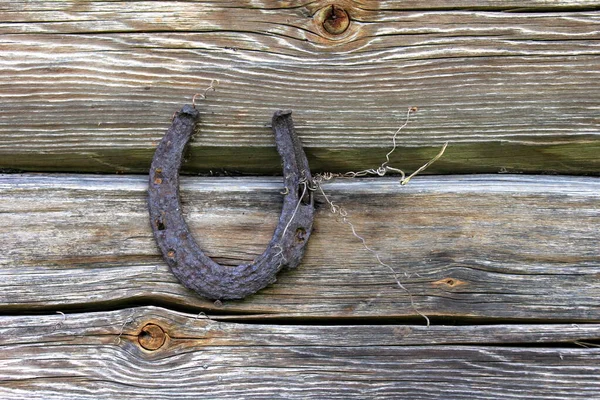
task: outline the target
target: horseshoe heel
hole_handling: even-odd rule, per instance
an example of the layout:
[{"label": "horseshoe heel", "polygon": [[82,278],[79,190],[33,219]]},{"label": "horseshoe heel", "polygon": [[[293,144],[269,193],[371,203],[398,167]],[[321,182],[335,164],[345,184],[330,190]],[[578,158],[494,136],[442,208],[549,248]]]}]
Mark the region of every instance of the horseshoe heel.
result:
[{"label": "horseshoe heel", "polygon": [[148,197],[150,219],[155,238],[166,262],[182,284],[208,299],[241,299],[276,281],[276,274],[284,267],[293,268],[299,265],[312,230],[314,210],[314,198],[308,188],[311,177],[307,160],[301,144],[295,132],[290,111],[276,111],[273,117],[272,125],[278,152],[282,158],[285,193],[282,211],[276,228],[266,250],[250,264],[242,264],[235,267],[223,266],[206,256],[194,239],[182,214],[179,193],[179,172],[182,162],[182,154],[193,132],[199,113],[193,106],[186,105],[176,115],[170,127],[156,149],[151,166]]}]

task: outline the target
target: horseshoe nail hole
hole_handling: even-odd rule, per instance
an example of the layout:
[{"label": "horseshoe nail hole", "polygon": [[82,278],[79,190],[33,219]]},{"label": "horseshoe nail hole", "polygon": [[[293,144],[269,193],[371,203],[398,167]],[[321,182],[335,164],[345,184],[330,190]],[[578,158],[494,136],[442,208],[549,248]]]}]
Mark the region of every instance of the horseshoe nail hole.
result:
[{"label": "horseshoe nail hole", "polygon": [[158,184],[162,184],[162,178],[155,178],[154,183],[158,185]]},{"label": "horseshoe nail hole", "polygon": [[171,249],[169,251],[168,249],[167,256],[171,258],[173,258],[174,257],[176,253],[175,250]]},{"label": "horseshoe nail hole", "polygon": [[295,238],[297,242],[304,242],[307,238],[307,233],[305,229],[301,227],[299,227],[298,229],[297,227],[295,234]]},{"label": "horseshoe nail hole", "polygon": [[155,168],[155,172],[158,174],[162,173],[162,168]]},{"label": "horseshoe nail hole", "polygon": [[157,220],[156,223],[157,229],[160,231],[165,230],[166,228],[165,224],[160,220]]}]

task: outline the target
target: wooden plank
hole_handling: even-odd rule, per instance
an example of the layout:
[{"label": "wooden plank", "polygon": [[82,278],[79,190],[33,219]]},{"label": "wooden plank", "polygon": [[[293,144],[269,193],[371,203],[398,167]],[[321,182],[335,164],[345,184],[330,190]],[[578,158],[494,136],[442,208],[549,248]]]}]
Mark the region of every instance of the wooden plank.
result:
[{"label": "wooden plank", "polygon": [[[600,271],[599,225],[600,221],[600,182],[599,178],[538,176],[480,175],[443,177],[418,177],[405,187],[392,178],[341,180],[324,183],[324,189],[333,201],[346,208],[358,234],[397,272],[401,282],[409,291],[418,310],[436,319],[485,320],[599,321]],[[347,225],[331,214],[321,195],[316,194],[320,205],[315,220],[315,228],[303,262],[296,270],[279,273],[278,282],[243,301],[209,302],[184,289],[174,278],[159,255],[150,230],[146,204],[146,177],[123,175],[108,176],[82,175],[9,174],[0,176],[0,213],[3,219],[2,248],[0,255],[0,311],[113,307],[134,302],[165,304],[222,314],[243,314],[243,318],[287,317],[310,318],[405,318],[417,315],[406,293],[398,287],[393,274],[366,251]],[[231,265],[250,261],[263,251],[272,234],[282,202],[280,178],[182,178],[182,196],[186,218],[203,249],[220,263]]]},{"label": "wooden plank", "polygon": [[600,325],[540,325],[452,326],[370,325],[331,326],[272,325],[225,323],[153,307],[145,307],[106,312],[58,315],[0,316],[0,396],[5,399],[130,399],[153,398],[161,399],[234,398],[349,398],[476,399],[594,399],[600,392],[600,350],[592,344],[600,336]]},{"label": "wooden plank", "polygon": [[449,173],[513,171],[598,174],[599,121],[600,61],[598,45],[599,1],[520,1],[518,8],[511,1],[451,2],[341,1],[341,5],[351,16],[350,26],[342,35],[332,36],[323,30],[319,18],[328,2],[283,3],[275,9],[270,2],[252,1],[163,2],[133,1],[52,1],[4,2],[0,6],[0,94],[4,106],[0,111],[0,168],[63,171],[143,172],[149,163],[155,145],[169,123],[172,113],[218,78],[220,88],[202,104],[202,122],[190,153],[187,171],[226,170],[259,173],[279,172],[279,163],[267,125],[274,110],[291,107],[313,169],[342,171],[375,167],[390,147],[390,136],[402,122],[408,106],[420,106],[419,114],[403,133],[393,164],[412,171],[431,157],[442,142],[452,142],[445,157],[433,166],[430,172]]}]

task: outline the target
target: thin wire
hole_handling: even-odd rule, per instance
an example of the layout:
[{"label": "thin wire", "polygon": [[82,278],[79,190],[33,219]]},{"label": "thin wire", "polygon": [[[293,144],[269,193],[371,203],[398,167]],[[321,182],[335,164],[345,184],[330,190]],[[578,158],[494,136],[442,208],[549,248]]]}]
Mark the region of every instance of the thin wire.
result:
[{"label": "thin wire", "polygon": [[[333,203],[326,194],[323,189],[320,181],[316,185],[324,198],[329,205],[332,213],[335,214],[339,214],[342,218],[342,222],[350,226],[353,235],[360,240],[364,248],[375,256],[379,264],[389,269],[393,275],[395,281],[399,288],[406,292],[409,297],[409,300],[412,308],[415,312],[426,320],[426,326],[430,327],[430,321],[428,317],[418,309],[414,301],[414,298],[412,294],[399,280],[397,272],[387,263],[383,262],[378,252],[371,248],[367,243],[366,239],[358,234],[353,223],[349,221],[347,217],[348,215],[347,211],[343,208]],[[408,274],[404,273],[407,277]]]},{"label": "thin wire", "polygon": [[445,142],[440,152],[433,158],[425,164],[415,171],[409,176],[401,179],[401,185],[406,185],[410,180],[412,178],[424,170],[440,158],[444,153],[448,145],[448,142]]},{"label": "thin wire", "polygon": [[206,99],[206,96],[209,91],[216,91],[216,87],[220,84],[218,79],[213,79],[208,87],[205,89],[203,93],[195,93],[192,99],[192,104],[195,109],[196,105],[196,98],[199,97],[203,100]]},{"label": "thin wire", "polygon": [[386,155],[386,162],[382,163],[381,167],[384,168],[390,163],[390,155],[395,151],[397,147],[396,138],[397,136],[400,132],[402,130],[408,125],[411,113],[416,111],[416,109],[411,107],[407,111],[406,118],[404,124],[399,127],[394,134],[392,138],[393,147],[392,148]]},{"label": "thin wire", "polygon": [[408,125],[410,118],[411,113],[416,112],[416,107],[410,107],[407,111],[405,122],[396,130],[392,137],[392,149],[385,155],[386,161],[381,164],[378,168],[371,168],[356,172],[350,171],[344,174],[340,174],[340,176],[353,178],[356,177],[360,177],[370,175],[385,176],[387,172],[391,172],[400,173],[404,180],[405,174],[402,170],[388,166],[391,161],[390,158],[391,154],[393,154],[397,148],[397,144],[396,139],[399,133]]},{"label": "thin wire", "polygon": [[[396,130],[392,137],[392,148],[385,156],[386,160],[377,169],[373,168],[355,172],[351,171],[344,173],[335,173],[327,172],[315,175],[311,182],[305,184],[304,191],[309,190],[314,191],[318,188],[321,194],[330,207],[332,214],[339,214],[342,218],[342,222],[350,226],[353,235],[360,240],[365,249],[374,255],[380,265],[384,266],[390,270],[398,287],[408,294],[411,306],[414,311],[425,319],[428,327],[430,326],[430,319],[418,309],[415,303],[412,293],[400,282],[397,272],[388,264],[383,262],[378,252],[371,248],[363,237],[357,233],[355,227],[348,219],[348,213],[344,208],[334,203],[324,191],[322,183],[338,177],[352,178],[370,175],[385,176],[387,172],[393,172],[401,175],[400,183],[403,185],[407,184],[412,178],[424,170],[440,158],[444,154],[449,142],[445,143],[439,153],[429,161],[407,177],[402,170],[388,165],[391,162],[390,157],[397,148],[397,136],[409,123],[411,113],[416,112],[417,107],[412,107],[407,110],[405,122]],[[410,276],[405,272],[405,276]]]},{"label": "thin wire", "polygon": [[304,184],[303,185],[303,191],[301,196],[300,196],[293,213],[284,229],[284,230],[281,236],[283,238],[295,216],[302,201],[306,193],[308,186],[307,182],[305,181],[300,183]]}]

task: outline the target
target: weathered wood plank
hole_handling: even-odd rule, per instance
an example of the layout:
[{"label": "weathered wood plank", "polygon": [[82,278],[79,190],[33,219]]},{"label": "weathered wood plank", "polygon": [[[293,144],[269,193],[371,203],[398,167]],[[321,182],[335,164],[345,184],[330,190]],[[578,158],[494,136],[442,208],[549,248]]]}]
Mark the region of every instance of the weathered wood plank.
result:
[{"label": "weathered wood plank", "polygon": [[58,315],[0,316],[0,396],[4,399],[109,399],[286,398],[347,398],[478,399],[594,399],[600,392],[600,350],[592,344],[600,337],[600,325],[433,326],[429,328],[408,325],[282,326],[226,323],[152,307],[146,307],[107,312]]},{"label": "weathered wood plank", "polygon": [[389,1],[340,2],[352,18],[348,30],[339,36],[328,35],[319,23],[319,12],[328,2],[279,3],[275,9],[270,2],[165,2],[61,1],[13,1],[0,4],[0,94],[3,104],[0,114],[0,168],[64,171],[144,171],[172,113],[215,78],[222,84],[203,106],[203,119],[187,165],[188,171],[229,170],[260,173],[278,172],[279,164],[267,124],[274,109],[292,108],[313,169],[342,171],[376,166],[389,147],[391,134],[402,121],[406,107],[417,105],[421,111],[402,136],[393,163],[408,170],[417,168],[436,151],[431,148],[449,140],[452,144],[445,157],[433,166],[431,171],[448,173],[514,171],[598,174],[600,88],[599,1],[520,2],[518,7],[529,12],[514,12],[514,1],[399,2]]},{"label": "weathered wood plank", "polygon": [[[600,180],[596,178],[484,175],[480,176],[418,177],[405,187],[392,178],[335,181],[323,186],[333,201],[345,207],[359,234],[395,269],[420,311],[434,317],[485,319],[524,319],[558,321],[599,321],[600,275]],[[397,318],[416,315],[405,292],[399,289],[390,270],[378,264],[346,225],[334,217],[324,203],[316,213],[315,228],[303,262],[296,270],[280,273],[277,283],[241,302],[229,301],[217,305],[199,298],[179,285],[159,256],[149,225],[146,203],[146,176],[119,176],[16,174],[0,176],[0,212],[3,222],[0,258],[0,310],[14,310],[87,308],[135,302],[173,304],[220,313],[269,314],[275,317]],[[202,248],[223,265],[249,261],[262,252],[272,234],[281,207],[281,183],[279,178],[183,178],[182,189],[185,215]]]}]

